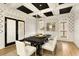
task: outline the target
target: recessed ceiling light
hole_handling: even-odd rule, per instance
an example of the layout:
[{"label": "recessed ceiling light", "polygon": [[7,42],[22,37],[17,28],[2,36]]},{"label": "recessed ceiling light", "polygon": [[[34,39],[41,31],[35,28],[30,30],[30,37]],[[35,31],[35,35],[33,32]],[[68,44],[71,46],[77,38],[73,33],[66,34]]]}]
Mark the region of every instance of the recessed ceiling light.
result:
[{"label": "recessed ceiling light", "polygon": [[41,7],[43,5],[40,4],[39,6]]},{"label": "recessed ceiling light", "polygon": [[46,3],[32,3],[37,9],[42,10],[48,8],[49,8],[48,4]]}]

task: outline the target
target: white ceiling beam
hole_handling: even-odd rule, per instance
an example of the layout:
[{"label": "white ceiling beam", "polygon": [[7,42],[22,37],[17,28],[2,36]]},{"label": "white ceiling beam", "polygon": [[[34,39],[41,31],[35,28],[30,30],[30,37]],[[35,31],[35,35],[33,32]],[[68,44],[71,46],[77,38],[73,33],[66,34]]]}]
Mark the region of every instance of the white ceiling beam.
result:
[{"label": "white ceiling beam", "polygon": [[[49,8],[54,9],[58,7],[58,3],[48,3],[49,7]],[[58,9],[56,10],[52,10],[52,12],[54,15],[58,15],[59,14],[59,10]]]},{"label": "white ceiling beam", "polygon": [[53,9],[48,8],[43,10],[42,10],[38,12],[29,14],[30,15],[32,15],[44,13],[52,10]]},{"label": "white ceiling beam", "polygon": [[[40,12],[40,10],[38,10],[35,6],[30,3],[25,3],[27,4],[23,3],[23,5],[33,11],[33,13]],[[47,17],[42,13],[41,15],[40,13],[38,14],[42,17]],[[33,16],[32,14],[31,16]],[[34,15],[35,15],[35,14],[34,13]]]},{"label": "white ceiling beam", "polygon": [[55,9],[57,10],[53,10],[53,14],[55,15],[59,15],[59,9]]},{"label": "white ceiling beam", "polygon": [[42,16],[40,17],[47,17],[42,13],[38,15]]},{"label": "white ceiling beam", "polygon": [[[54,9],[55,8],[55,4],[51,3],[48,3],[49,8]],[[52,11],[53,15],[54,15],[53,9]]]},{"label": "white ceiling beam", "polygon": [[34,6],[30,3],[23,3],[24,6],[28,8],[34,12],[39,12],[39,10]]}]

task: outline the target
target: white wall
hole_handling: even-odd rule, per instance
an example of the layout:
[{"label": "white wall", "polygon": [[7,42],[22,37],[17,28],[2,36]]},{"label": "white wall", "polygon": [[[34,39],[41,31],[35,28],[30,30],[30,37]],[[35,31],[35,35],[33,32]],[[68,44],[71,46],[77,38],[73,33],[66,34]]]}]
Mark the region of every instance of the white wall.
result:
[{"label": "white wall", "polygon": [[1,17],[0,18],[0,20],[2,20],[4,21],[0,23],[1,24],[4,26],[1,28],[0,28],[3,32],[0,33],[0,49],[4,48],[5,46],[5,29],[4,31],[5,27],[5,17],[9,17],[21,20],[25,20],[26,18],[25,14],[15,10],[13,10],[0,4],[0,16],[3,16]]},{"label": "white wall", "polygon": [[74,34],[73,32],[74,36],[74,42],[79,49],[79,4],[76,4],[73,8],[71,12],[73,16],[74,22]]},{"label": "white wall", "polygon": [[28,37],[36,34],[36,22],[35,18],[26,17],[25,24],[25,37]]}]

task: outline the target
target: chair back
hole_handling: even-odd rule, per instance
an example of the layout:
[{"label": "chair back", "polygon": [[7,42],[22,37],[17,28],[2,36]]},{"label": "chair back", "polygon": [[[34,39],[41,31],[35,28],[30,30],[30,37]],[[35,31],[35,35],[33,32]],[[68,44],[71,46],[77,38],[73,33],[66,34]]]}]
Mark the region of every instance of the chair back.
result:
[{"label": "chair back", "polygon": [[50,38],[53,40],[49,40],[50,43],[54,43],[52,42],[56,43],[57,41],[57,36],[53,37]]},{"label": "chair back", "polygon": [[23,42],[17,41],[16,42],[16,46],[17,54],[21,56],[22,56],[26,55],[25,44]]}]

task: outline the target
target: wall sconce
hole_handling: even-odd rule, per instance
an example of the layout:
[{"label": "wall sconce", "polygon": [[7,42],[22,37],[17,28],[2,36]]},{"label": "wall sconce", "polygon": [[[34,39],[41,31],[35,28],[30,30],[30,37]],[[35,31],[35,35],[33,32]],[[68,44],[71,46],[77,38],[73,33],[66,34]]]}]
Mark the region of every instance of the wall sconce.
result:
[{"label": "wall sconce", "polygon": [[50,24],[49,27],[50,30],[52,30],[52,24]]},{"label": "wall sconce", "polygon": [[47,31],[55,31],[55,23],[47,23]]}]

